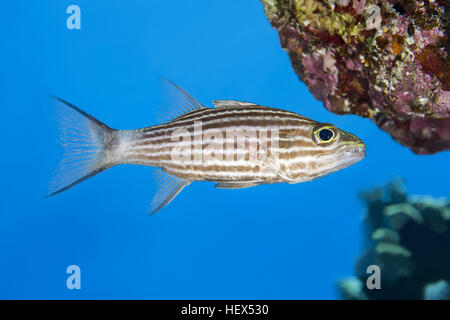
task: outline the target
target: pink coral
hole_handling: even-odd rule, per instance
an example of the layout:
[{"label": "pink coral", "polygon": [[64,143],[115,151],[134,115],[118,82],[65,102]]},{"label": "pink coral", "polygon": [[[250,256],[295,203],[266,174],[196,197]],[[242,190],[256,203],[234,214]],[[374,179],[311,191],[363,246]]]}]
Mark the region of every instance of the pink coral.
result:
[{"label": "pink coral", "polygon": [[279,32],[282,47],[288,51],[294,69],[316,98],[322,101],[327,109],[338,114],[350,113],[370,118],[382,129],[390,133],[392,137],[415,152],[421,154],[431,153],[450,149],[450,65],[448,32],[449,24],[447,13],[450,2],[442,0],[424,0],[420,1],[402,0],[350,0],[346,1],[302,0],[262,0],[268,17],[272,24]]},{"label": "pink coral", "polygon": [[336,89],[338,69],[335,65],[335,61],[330,51],[329,51],[324,54],[318,54],[320,53],[305,56],[303,62],[305,68],[305,72],[309,75],[307,82],[308,86],[315,97],[321,100],[325,100],[325,107],[330,110],[331,108],[331,103],[327,99],[330,93]]}]

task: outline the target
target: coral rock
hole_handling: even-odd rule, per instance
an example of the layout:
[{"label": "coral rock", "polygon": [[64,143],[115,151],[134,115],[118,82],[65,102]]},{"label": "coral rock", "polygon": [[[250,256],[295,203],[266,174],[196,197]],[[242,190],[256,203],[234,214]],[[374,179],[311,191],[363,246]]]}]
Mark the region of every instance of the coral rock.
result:
[{"label": "coral rock", "polygon": [[427,154],[450,149],[450,64],[448,32],[450,27],[447,12],[450,5],[448,0],[425,0],[421,1],[401,0],[262,0],[266,14],[272,25],[278,30],[282,47],[288,52],[294,69],[316,98],[322,101],[328,110],[338,114],[355,114],[372,119],[380,128],[390,133],[392,137],[418,154]]},{"label": "coral rock", "polygon": [[[356,276],[338,281],[338,285],[341,295],[344,299],[450,299],[450,214],[450,203],[446,198],[436,199],[429,197],[407,196],[403,189],[401,182],[397,181],[384,188],[378,188],[362,195],[367,205],[367,209],[364,226],[367,232],[367,248],[357,263],[355,268]],[[366,268],[373,265],[380,267],[380,277],[381,289],[368,288],[367,283],[369,275]],[[402,217],[402,223],[392,219],[397,216]]]}]

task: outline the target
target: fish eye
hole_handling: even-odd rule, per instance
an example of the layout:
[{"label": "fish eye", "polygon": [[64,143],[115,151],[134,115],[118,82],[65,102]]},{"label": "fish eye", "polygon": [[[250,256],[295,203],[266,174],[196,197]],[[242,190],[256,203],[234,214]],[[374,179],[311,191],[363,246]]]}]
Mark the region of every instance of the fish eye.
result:
[{"label": "fish eye", "polygon": [[318,134],[317,134],[320,140],[326,142],[333,138],[334,136],[334,132],[331,130],[327,128],[325,128],[320,130],[319,130]]}]

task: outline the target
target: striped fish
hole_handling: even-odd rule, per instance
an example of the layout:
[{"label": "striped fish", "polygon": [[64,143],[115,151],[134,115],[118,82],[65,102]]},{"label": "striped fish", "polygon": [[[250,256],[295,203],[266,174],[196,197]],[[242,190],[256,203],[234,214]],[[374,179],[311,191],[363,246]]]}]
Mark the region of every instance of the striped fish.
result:
[{"label": "striped fish", "polygon": [[214,181],[217,188],[236,189],[266,184],[287,182],[291,184],[309,181],[352,165],[365,157],[365,145],[359,138],[328,123],[321,123],[292,112],[241,101],[225,100],[213,100],[215,108],[205,107],[178,85],[168,80],[180,97],[179,114],[166,123],[137,130],[115,130],[63,99],[53,97],[60,107],[61,139],[65,152],[52,184],[50,195],[60,193],[93,176],[115,165],[124,164],[135,164],[161,168],[157,176],[160,185],[153,202],[152,213],[157,211],[172,201],[186,186],[195,181]]}]

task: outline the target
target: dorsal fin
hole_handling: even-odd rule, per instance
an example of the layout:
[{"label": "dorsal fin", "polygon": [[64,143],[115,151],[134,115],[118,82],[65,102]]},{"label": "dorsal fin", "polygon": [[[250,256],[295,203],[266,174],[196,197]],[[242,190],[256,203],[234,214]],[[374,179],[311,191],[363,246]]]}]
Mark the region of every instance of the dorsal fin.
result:
[{"label": "dorsal fin", "polygon": [[228,107],[247,106],[251,106],[256,105],[255,103],[242,101],[228,100],[213,100],[213,103],[216,108],[223,107]]},{"label": "dorsal fin", "polygon": [[169,120],[169,121],[193,111],[206,108],[198,101],[193,97],[185,90],[174,82],[164,77],[161,78],[170,90],[170,98],[171,108],[170,112],[165,113],[164,119],[160,119],[165,121]]}]

